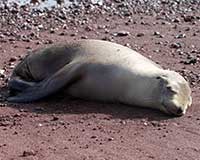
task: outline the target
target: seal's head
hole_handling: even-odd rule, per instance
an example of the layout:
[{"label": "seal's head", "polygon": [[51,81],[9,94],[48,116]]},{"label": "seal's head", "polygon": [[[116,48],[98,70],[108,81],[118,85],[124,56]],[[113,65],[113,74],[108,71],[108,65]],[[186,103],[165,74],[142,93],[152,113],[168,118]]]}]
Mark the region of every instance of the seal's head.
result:
[{"label": "seal's head", "polygon": [[157,77],[157,79],[160,79],[160,83],[161,99],[161,110],[169,114],[180,116],[185,114],[187,109],[192,103],[191,90],[187,81],[179,74],[177,72],[165,70],[164,74],[161,74],[163,75]]}]

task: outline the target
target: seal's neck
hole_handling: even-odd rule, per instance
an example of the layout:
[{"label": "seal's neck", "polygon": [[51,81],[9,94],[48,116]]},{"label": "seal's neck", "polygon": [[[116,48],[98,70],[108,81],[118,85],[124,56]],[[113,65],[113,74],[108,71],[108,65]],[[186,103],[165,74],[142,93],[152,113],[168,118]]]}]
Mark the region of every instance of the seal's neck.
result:
[{"label": "seal's neck", "polygon": [[[152,75],[150,74],[146,76],[142,76],[134,77],[134,80],[130,81],[129,87],[127,91],[127,93],[124,97],[124,102],[125,100],[127,104],[128,103],[132,105],[136,105],[144,107],[155,108],[160,109],[161,101],[161,90],[160,81],[161,80],[157,79],[157,74],[154,74]],[[159,76],[160,74],[160,73],[158,74]]]}]

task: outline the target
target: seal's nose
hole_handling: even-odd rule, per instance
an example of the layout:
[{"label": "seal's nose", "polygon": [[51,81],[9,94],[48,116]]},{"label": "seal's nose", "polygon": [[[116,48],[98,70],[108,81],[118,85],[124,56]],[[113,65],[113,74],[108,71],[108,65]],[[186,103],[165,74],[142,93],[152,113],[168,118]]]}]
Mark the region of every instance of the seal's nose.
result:
[{"label": "seal's nose", "polygon": [[182,108],[179,108],[176,113],[179,117],[180,116],[184,114],[184,112]]}]

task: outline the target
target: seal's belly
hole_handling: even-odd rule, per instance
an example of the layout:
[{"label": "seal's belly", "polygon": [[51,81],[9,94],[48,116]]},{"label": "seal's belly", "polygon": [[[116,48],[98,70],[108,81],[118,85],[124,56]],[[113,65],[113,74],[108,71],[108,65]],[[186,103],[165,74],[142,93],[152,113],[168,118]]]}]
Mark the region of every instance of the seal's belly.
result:
[{"label": "seal's belly", "polygon": [[122,96],[126,91],[127,85],[129,85],[128,81],[130,73],[129,74],[130,71],[111,65],[105,65],[107,66],[95,64],[94,65],[87,68],[85,73],[82,79],[76,83],[71,86],[71,87],[67,89],[68,94],[72,96],[81,98],[86,99],[96,100],[105,101],[119,101],[121,95]]},{"label": "seal's belly", "polygon": [[[154,81],[150,82],[153,79],[154,72],[150,69],[152,64],[146,64],[146,66],[142,68],[140,63],[133,66],[125,65],[121,65],[116,63],[108,64],[101,64],[95,63],[97,64],[89,64],[81,68],[84,70],[82,78],[70,86],[72,87],[67,88],[67,93],[72,96],[77,97],[84,99],[96,100],[101,101],[118,102],[136,104],[140,104],[146,107],[146,103],[149,104],[148,95],[154,91],[152,86]],[[156,70],[157,67],[153,68]],[[153,75],[151,75],[151,71],[152,73]]]}]

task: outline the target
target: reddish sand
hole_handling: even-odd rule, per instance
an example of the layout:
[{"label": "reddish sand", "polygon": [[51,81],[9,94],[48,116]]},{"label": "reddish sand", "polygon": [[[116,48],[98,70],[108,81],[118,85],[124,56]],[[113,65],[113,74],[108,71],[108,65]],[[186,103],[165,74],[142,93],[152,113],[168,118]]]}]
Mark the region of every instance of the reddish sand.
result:
[{"label": "reddish sand", "polygon": [[[82,25],[67,23],[67,27],[55,29],[54,34],[47,30],[39,32],[39,36],[34,37],[30,40],[16,39],[17,35],[24,35],[29,36],[31,31],[18,29],[15,35],[5,35],[10,33],[14,33],[14,29],[20,26],[1,22],[0,37],[0,69],[6,69],[5,74],[6,78],[1,78],[0,85],[1,87],[0,94],[4,94],[8,91],[5,86],[7,78],[11,73],[13,66],[18,63],[18,56],[25,55],[28,49],[34,49],[43,46],[48,42],[53,43],[74,40],[82,38],[111,39],[123,45],[127,45],[135,50],[157,62],[165,68],[169,68],[177,71],[184,75],[189,81],[192,88],[193,104],[185,115],[181,117],[170,117],[158,111],[142,108],[117,104],[102,104],[95,102],[91,102],[70,98],[61,93],[47,98],[37,103],[23,104],[10,104],[3,101],[0,104],[0,159],[3,160],[69,160],[153,160],[200,160],[200,111],[199,107],[200,101],[200,79],[199,81],[200,69],[199,61],[200,53],[200,22],[198,18],[188,21],[177,15],[179,22],[170,22],[156,16],[148,16],[136,14],[130,18],[126,17],[110,16],[105,15],[101,16],[95,15],[88,15],[89,18],[88,23]],[[125,36],[112,36],[112,34],[120,31],[126,31],[130,33]],[[53,25],[57,27],[57,22],[46,22]],[[198,13],[193,16],[199,17]]]}]

